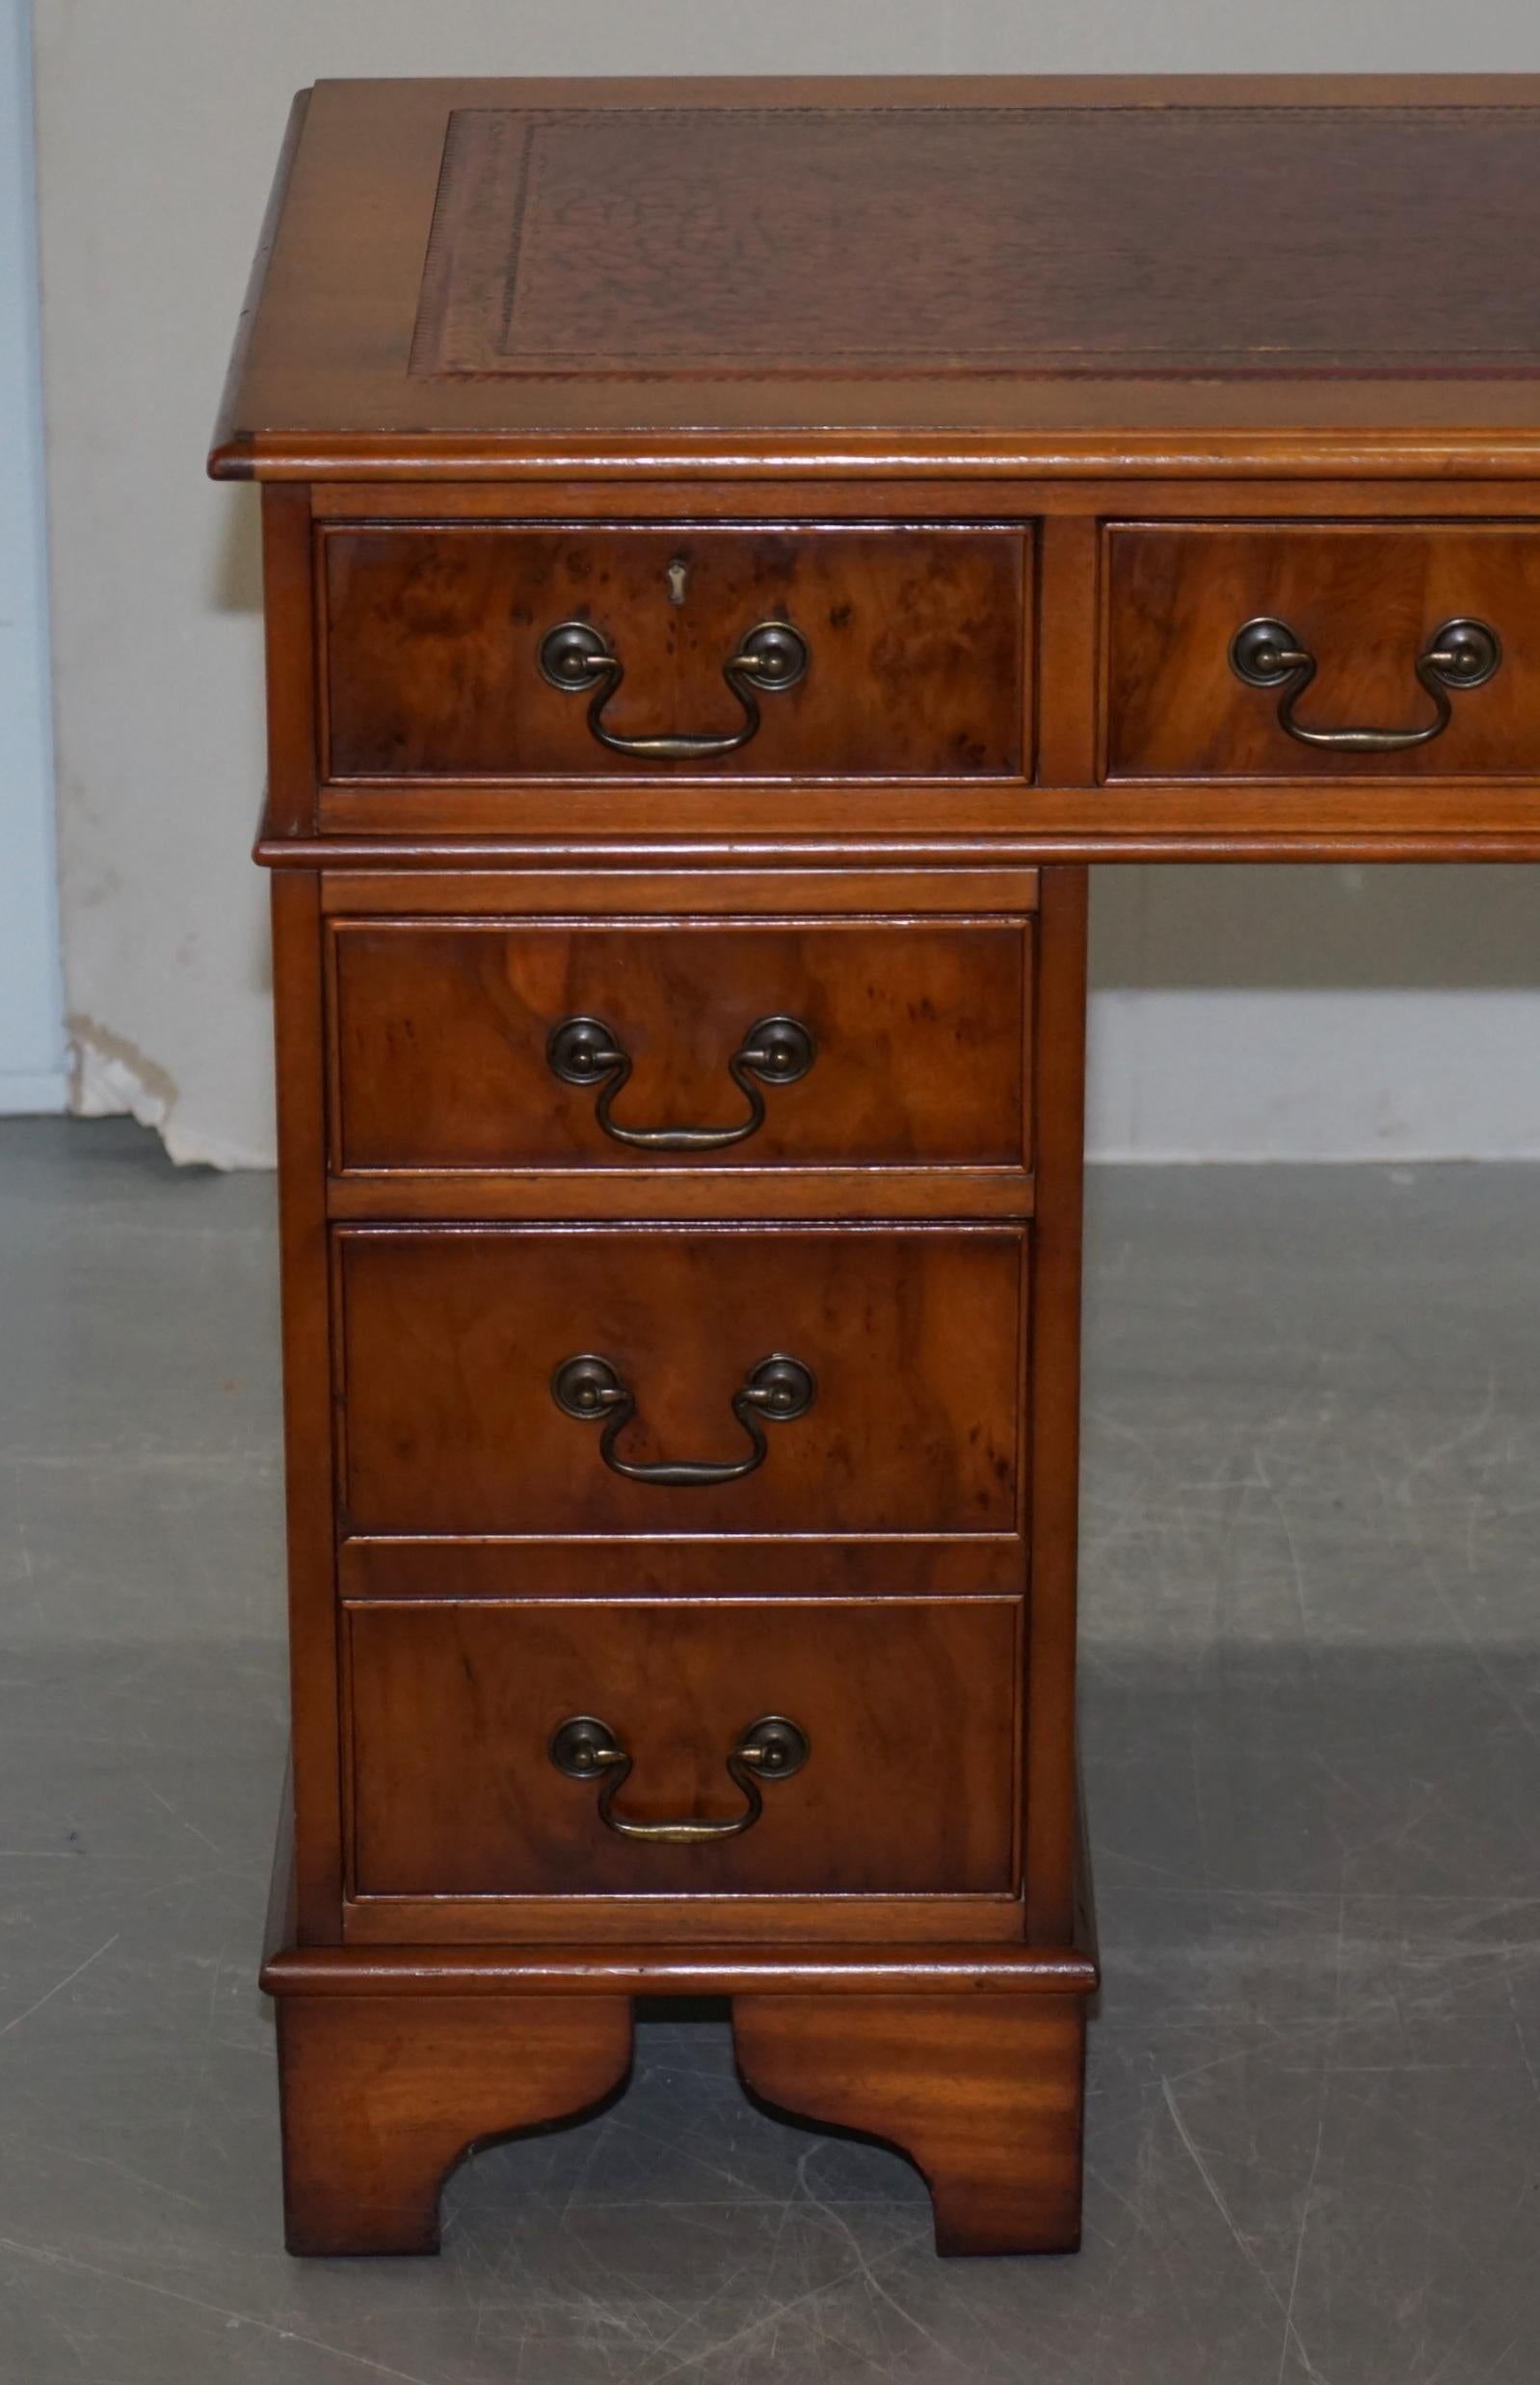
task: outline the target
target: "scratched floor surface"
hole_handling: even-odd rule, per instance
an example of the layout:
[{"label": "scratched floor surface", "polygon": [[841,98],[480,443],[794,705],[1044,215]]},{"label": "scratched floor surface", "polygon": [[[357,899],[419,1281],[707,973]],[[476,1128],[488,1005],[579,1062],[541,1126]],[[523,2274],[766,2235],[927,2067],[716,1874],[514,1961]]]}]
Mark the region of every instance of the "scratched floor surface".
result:
[{"label": "scratched floor surface", "polygon": [[1094,1183],[1086,1513],[1086,1747],[1107,1985],[1092,2041],[1086,2247],[1078,2260],[937,2263],[918,2180],[893,2153],[788,2126],[745,2101],[719,2020],[645,2025],[631,2086],[599,2119],[488,2152],[454,2179],[440,2262],[293,2264],[280,2250],[271,2022],[252,1987],[283,1727],[270,1182],[174,1174],[136,1129],[27,1123],[0,1127],[0,2370],[6,2385],[1534,2385],[1540,2349],[1540,1170],[1123,1172]]}]

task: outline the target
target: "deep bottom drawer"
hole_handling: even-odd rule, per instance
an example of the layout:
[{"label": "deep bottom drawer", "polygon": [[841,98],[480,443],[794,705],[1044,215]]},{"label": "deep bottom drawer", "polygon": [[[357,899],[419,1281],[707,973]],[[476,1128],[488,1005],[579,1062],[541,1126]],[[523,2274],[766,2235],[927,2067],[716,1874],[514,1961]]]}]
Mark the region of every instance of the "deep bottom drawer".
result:
[{"label": "deep bottom drawer", "polygon": [[[373,1604],[347,1610],[354,1898],[759,1895],[1011,1895],[1017,1875],[1016,1781],[1020,1604],[1014,1601],[843,1603],[767,1602]],[[628,1775],[608,1764],[577,1778],[552,1761],[553,1736],[579,1716],[603,1725],[602,1743],[630,1756]],[[796,1768],[728,1768],[736,1746],[789,1743],[752,1728],[767,1716],[786,1718],[807,1743]],[[687,1841],[625,1835],[636,1826],[742,1822],[757,1795],[763,1809],[747,1829]],[[609,1821],[599,1812],[605,1788],[615,1788]]]}]

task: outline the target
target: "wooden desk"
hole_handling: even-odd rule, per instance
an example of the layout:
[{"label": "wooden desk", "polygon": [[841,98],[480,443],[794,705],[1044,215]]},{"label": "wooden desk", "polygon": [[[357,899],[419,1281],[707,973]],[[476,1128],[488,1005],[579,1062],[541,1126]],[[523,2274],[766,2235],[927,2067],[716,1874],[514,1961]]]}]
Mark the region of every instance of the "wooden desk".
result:
[{"label": "wooden desk", "polygon": [[928,2177],[943,2251],[1065,2248],[1077,2240],[1083,2012],[1097,1974],[1076,1808],[1074,1681],[1086,879],[1098,860],[1515,858],[1540,856],[1540,80],[1200,82],[335,83],[297,101],[211,469],[264,482],[272,781],[259,858],[274,869],[294,1705],[294,1810],[265,1981],[279,2001],[290,2244],[302,2252],[432,2249],[441,2178],[470,2142],[583,2107],[624,2078],[638,1995],[730,1995],[744,2077],[781,2105],[901,2144]]}]

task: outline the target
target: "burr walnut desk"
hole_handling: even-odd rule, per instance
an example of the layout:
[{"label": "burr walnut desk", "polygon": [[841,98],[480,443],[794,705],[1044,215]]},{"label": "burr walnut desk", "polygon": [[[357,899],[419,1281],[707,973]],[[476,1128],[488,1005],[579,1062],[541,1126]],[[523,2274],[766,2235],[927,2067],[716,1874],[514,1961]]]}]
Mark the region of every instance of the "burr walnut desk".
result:
[{"label": "burr walnut desk", "polygon": [[274,872],[293,1663],[293,1812],[265,1977],[279,2003],[290,2243],[301,2252],[432,2249],[441,2179],[473,2141],[583,2108],[624,2077],[636,1998],[691,1991],[730,1997],[744,2079],[779,2105],[905,2147],[930,2181],[943,2250],[1068,2248],[1077,2239],[1083,2014],[1097,1976],[1076,1807],[1074,1697],[1084,935],[1088,864],[1106,860],[1540,857],[1540,81],[1234,82],[333,83],[297,102],[211,467],[263,483],[272,768],[259,857]]}]

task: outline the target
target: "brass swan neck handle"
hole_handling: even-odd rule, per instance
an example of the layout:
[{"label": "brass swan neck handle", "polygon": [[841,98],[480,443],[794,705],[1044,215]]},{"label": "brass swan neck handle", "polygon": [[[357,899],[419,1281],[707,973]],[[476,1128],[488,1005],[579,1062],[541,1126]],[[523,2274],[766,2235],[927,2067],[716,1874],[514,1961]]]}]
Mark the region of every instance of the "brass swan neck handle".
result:
[{"label": "brass swan neck handle", "polygon": [[1229,650],[1232,669],[1247,686],[1278,690],[1277,715],[1281,727],[1293,739],[1310,747],[1355,753],[1393,753],[1426,745],[1446,732],[1453,716],[1449,691],[1474,689],[1487,682],[1501,665],[1501,646],[1497,632],[1482,621],[1460,618],[1444,623],[1413,663],[1417,679],[1435,704],[1433,720],[1405,729],[1366,727],[1325,729],[1307,726],[1297,718],[1296,705],[1316,676],[1317,657],[1282,620],[1259,616],[1237,629]]},{"label": "brass swan neck handle", "polygon": [[753,626],[722,665],[724,678],[742,709],[740,727],[726,733],[670,732],[626,736],[610,729],[603,716],[626,676],[624,662],[602,632],[586,621],[569,620],[554,626],[543,637],[538,664],[546,682],[566,694],[592,692],[587,720],[591,733],[605,749],[631,758],[668,760],[704,759],[730,754],[749,744],[762,725],[757,695],[784,692],[805,676],[810,658],[807,642],[789,623],[772,618]]},{"label": "brass swan neck handle", "polygon": [[746,1799],[742,1813],[720,1820],[687,1817],[652,1822],[637,1820],[616,1811],[616,1798],[633,1767],[633,1758],[607,1724],[594,1716],[572,1716],[558,1726],[547,1747],[551,1763],[567,1776],[581,1781],[600,1780],[597,1815],[605,1828],[627,1840],[680,1845],[721,1841],[741,1835],[758,1823],[764,1807],[760,1784],[789,1777],[807,1762],[810,1751],[806,1734],[785,1716],[766,1715],[749,1725],[727,1755],[726,1769]]}]

